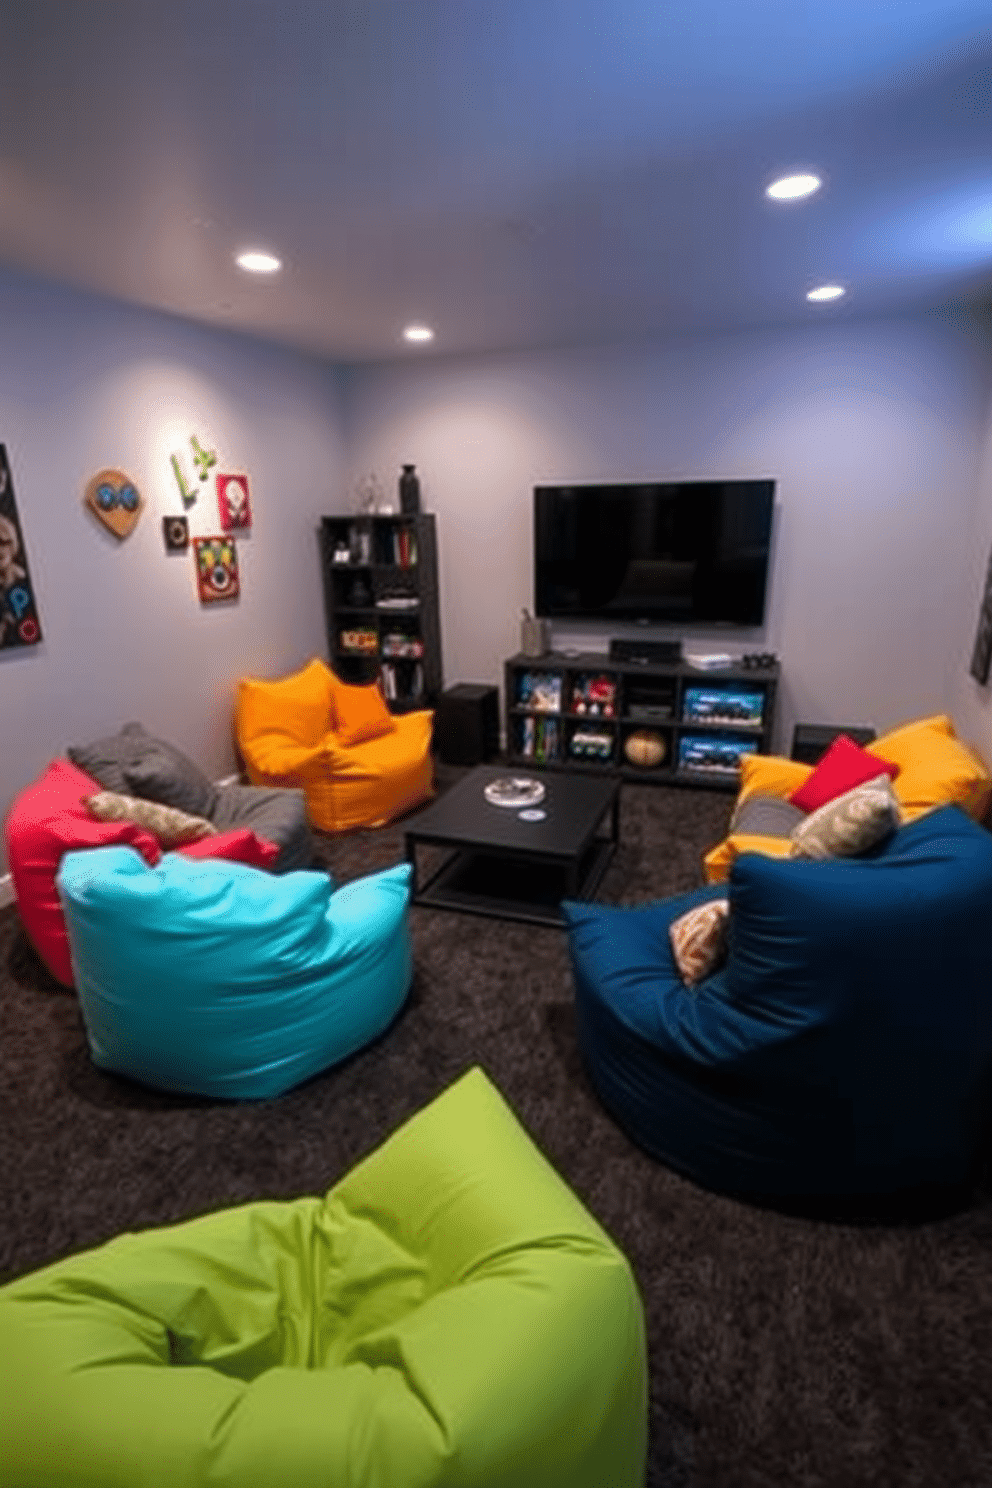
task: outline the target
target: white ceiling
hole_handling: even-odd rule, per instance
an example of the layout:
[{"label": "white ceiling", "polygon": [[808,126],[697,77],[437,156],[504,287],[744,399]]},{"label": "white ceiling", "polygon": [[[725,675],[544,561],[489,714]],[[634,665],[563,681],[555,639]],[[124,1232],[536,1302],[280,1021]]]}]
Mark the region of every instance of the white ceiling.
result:
[{"label": "white ceiling", "polygon": [[[910,310],[959,298],[986,298],[992,285],[992,0],[500,0],[0,0],[0,263],[346,360],[525,347]],[[824,175],[824,189],[807,203],[769,203],[762,192],[772,177],[801,166]],[[253,280],[233,265],[236,250],[266,247],[285,260],[280,276]],[[412,318],[432,324],[437,338],[427,351],[404,347],[398,334]],[[827,280],[850,286],[845,302],[810,307],[805,290]]]}]

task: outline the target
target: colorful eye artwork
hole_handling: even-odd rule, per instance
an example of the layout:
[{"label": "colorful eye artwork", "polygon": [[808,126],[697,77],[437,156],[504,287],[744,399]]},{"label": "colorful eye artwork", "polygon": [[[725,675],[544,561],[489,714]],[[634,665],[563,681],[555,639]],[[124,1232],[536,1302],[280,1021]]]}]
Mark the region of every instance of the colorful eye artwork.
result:
[{"label": "colorful eye artwork", "polygon": [[193,538],[199,601],[207,603],[238,598],[240,590],[238,563],[235,542],[227,537]]},{"label": "colorful eye artwork", "polygon": [[247,474],[222,474],[218,473],[216,477],[220,525],[224,531],[250,528],[252,520],[248,480]]},{"label": "colorful eye artwork", "polygon": [[116,469],[106,469],[100,471],[88,482],[84,497],[84,503],[107,529],[119,540],[123,540],[133,531],[141,512],[143,501],[135,484],[124,472]]},{"label": "colorful eye artwork", "polygon": [[0,648],[37,644],[42,637],[15,500],[12,480],[5,447],[0,443]]}]

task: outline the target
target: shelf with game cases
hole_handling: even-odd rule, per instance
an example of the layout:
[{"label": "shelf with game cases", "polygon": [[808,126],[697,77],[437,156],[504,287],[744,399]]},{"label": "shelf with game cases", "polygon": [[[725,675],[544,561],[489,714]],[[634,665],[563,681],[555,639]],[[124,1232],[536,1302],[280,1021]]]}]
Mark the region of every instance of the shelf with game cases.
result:
[{"label": "shelf with game cases", "polygon": [[379,679],[388,704],[394,712],[434,705],[442,689],[442,678],[435,523],[432,514],[324,517],[319,528],[329,660],[343,681],[360,684]]},{"label": "shelf with game cases", "polygon": [[778,667],[770,667],[757,674],[736,664],[705,675],[684,662],[659,663],[621,662],[597,653],[568,655],[551,653],[539,658],[518,655],[505,662],[505,690],[509,753],[511,761],[565,768],[608,770],[629,779],[737,788],[740,756],[751,751],[768,752],[771,746]]}]

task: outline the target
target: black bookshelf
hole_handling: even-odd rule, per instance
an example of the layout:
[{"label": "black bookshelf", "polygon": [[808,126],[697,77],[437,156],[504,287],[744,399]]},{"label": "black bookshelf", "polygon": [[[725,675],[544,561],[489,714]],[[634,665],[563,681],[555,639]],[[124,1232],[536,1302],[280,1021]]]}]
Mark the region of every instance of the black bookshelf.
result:
[{"label": "black bookshelf", "polygon": [[410,515],[323,516],[319,532],[329,661],[342,681],[359,684],[381,679],[384,694],[392,712],[435,706],[443,685],[438,593],[436,528],[433,513]]},{"label": "black bookshelf", "polygon": [[[737,789],[741,752],[771,753],[779,671],[778,664],[749,669],[737,664],[718,669],[698,669],[683,660],[667,662],[624,661],[599,653],[549,653],[538,658],[519,654],[505,661],[504,688],[508,759],[514,765],[614,773],[628,780]],[[648,735],[648,747],[659,755],[655,763],[635,765],[628,756],[633,734]]]}]

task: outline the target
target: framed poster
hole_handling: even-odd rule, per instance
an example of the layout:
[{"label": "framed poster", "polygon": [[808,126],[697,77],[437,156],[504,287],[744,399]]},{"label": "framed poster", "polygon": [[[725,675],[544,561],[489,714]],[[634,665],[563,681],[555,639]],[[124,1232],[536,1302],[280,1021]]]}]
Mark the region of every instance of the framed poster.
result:
[{"label": "framed poster", "polygon": [[236,599],[240,591],[239,574],[236,545],[233,539],[225,537],[193,538],[199,599],[203,603]]},{"label": "framed poster", "polygon": [[970,668],[971,674],[980,684],[987,685],[992,657],[992,554],[990,554],[983,593]]},{"label": "framed poster", "polygon": [[0,649],[37,644],[42,636],[15,499],[11,474],[5,445],[0,444]]},{"label": "framed poster", "polygon": [[226,532],[238,529],[248,529],[252,522],[248,477],[243,474],[229,474],[217,473],[216,481],[221,528]]},{"label": "framed poster", "polygon": [[165,547],[167,553],[179,553],[187,551],[190,542],[188,519],[184,514],[163,517],[162,522]]}]

